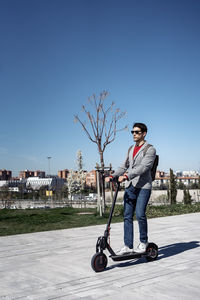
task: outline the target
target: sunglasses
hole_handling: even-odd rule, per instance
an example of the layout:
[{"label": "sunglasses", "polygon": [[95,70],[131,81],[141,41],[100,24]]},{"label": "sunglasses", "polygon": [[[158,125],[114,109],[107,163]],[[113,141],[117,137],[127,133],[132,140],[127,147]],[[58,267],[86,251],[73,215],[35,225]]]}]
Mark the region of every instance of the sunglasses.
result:
[{"label": "sunglasses", "polygon": [[140,131],[134,130],[136,131],[132,130],[131,133],[134,134],[134,133],[137,134],[143,133]]}]

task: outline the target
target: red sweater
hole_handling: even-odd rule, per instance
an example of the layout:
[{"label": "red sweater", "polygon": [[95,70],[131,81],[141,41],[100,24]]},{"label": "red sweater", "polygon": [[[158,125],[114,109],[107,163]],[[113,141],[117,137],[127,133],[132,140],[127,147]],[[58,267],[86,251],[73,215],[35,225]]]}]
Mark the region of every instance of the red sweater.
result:
[{"label": "red sweater", "polygon": [[137,153],[143,145],[143,143],[141,146],[137,146],[135,145],[133,152],[133,159]]}]

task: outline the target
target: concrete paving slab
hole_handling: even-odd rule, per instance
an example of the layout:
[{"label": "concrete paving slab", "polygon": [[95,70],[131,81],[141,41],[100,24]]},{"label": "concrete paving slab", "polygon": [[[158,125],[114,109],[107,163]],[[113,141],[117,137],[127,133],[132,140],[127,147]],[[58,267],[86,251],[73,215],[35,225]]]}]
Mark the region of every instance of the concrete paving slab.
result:
[{"label": "concrete paving slab", "polygon": [[[200,235],[199,231],[200,219],[200,213],[174,216],[149,220],[149,240],[159,245],[159,255],[156,261],[147,263],[144,258],[137,260],[114,262],[109,258],[109,253],[104,251],[108,258],[108,265],[105,271],[96,274],[90,266],[92,257],[95,252],[95,248],[97,237],[103,235],[105,229],[105,225],[28,234],[0,237],[0,299],[67,299],[71,300],[78,299],[105,299],[109,300],[128,299],[132,297],[137,300],[144,299],[179,299],[183,300],[190,299],[200,299],[200,286],[199,282],[200,274]],[[120,248],[123,243],[123,223],[112,224],[111,233],[111,244],[114,249]],[[135,242],[138,243],[138,227],[135,221]]]}]

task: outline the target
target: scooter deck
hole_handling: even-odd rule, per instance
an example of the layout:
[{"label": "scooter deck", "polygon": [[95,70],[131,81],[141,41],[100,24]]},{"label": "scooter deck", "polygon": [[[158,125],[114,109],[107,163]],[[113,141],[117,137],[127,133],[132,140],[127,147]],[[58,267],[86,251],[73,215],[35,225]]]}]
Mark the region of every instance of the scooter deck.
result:
[{"label": "scooter deck", "polygon": [[121,261],[131,259],[138,258],[142,258],[140,257],[144,256],[148,254],[145,252],[143,253],[131,252],[126,254],[120,255],[111,255],[110,257],[115,261]]}]

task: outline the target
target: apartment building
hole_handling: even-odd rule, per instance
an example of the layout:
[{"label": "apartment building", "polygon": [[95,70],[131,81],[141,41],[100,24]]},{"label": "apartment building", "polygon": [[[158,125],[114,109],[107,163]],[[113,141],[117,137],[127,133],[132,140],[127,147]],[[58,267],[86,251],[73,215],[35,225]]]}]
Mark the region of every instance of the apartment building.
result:
[{"label": "apartment building", "polygon": [[58,177],[63,179],[67,179],[69,172],[69,170],[67,169],[62,170],[58,171]]},{"label": "apartment building", "polygon": [[10,180],[12,176],[12,171],[3,169],[4,170],[0,170],[0,180]]},{"label": "apartment building", "polygon": [[19,178],[25,178],[34,177],[34,171],[26,170],[22,171],[20,171],[19,174]]},{"label": "apartment building", "polygon": [[34,172],[34,177],[45,178],[45,171],[37,170],[35,171]]},{"label": "apartment building", "polygon": [[86,173],[86,186],[89,188],[96,188],[97,186],[97,181],[96,170],[92,170],[92,171]]},{"label": "apartment building", "polygon": [[45,172],[40,170],[33,171],[27,170],[23,170],[25,171],[20,171],[19,174],[19,178],[24,178],[35,177],[44,178],[45,176]]}]

